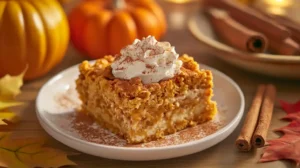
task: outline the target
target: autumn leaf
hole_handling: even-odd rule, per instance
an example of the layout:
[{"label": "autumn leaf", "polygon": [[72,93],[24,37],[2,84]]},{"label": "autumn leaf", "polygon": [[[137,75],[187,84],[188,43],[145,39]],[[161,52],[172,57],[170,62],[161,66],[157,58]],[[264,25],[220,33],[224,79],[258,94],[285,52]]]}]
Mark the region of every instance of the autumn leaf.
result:
[{"label": "autumn leaf", "polygon": [[278,139],[269,141],[268,142],[270,146],[265,149],[262,157],[260,160],[260,162],[266,162],[273,161],[277,160],[284,159],[294,160],[297,164],[298,166],[300,163],[300,152],[299,154],[300,146],[300,137],[299,135],[291,134],[285,134],[285,135]]},{"label": "autumn leaf", "polygon": [[0,122],[1,130],[6,132],[0,132],[0,166],[4,167],[15,168],[23,168],[44,167],[42,168],[53,167],[53,168],[60,167],[66,165],[75,165],[75,163],[69,160],[66,153],[62,151],[55,149],[47,147],[43,147],[46,139],[40,138],[32,138],[12,139],[8,131],[11,130],[11,123],[15,123],[19,120],[16,114],[8,110],[8,108],[24,104],[21,102],[17,102],[15,99],[16,96],[21,93],[20,89],[23,84],[23,76],[27,69],[27,67],[20,75],[14,76],[7,75],[0,79]]},{"label": "autumn leaf", "polygon": [[263,154],[259,162],[265,162],[278,160],[285,159],[292,160],[296,162],[297,166],[300,166],[300,112],[300,103],[298,102],[294,104],[292,104],[282,101],[280,101],[282,109],[284,109],[287,114],[283,119],[291,121],[288,125],[281,128],[275,130],[275,131],[279,131],[284,133],[285,134],[281,137],[277,139],[271,140],[268,141],[268,145],[264,150]]},{"label": "autumn leaf", "polygon": [[299,121],[295,120],[290,123],[290,124],[279,129],[274,130],[276,131],[280,131],[286,134],[290,133],[298,135],[296,134],[299,134],[298,136],[300,136],[300,120]]},{"label": "autumn leaf", "polygon": [[16,76],[5,75],[4,77],[0,79],[0,100],[12,100],[21,92],[20,89],[20,88],[23,84],[23,79],[24,75],[27,70],[27,66],[24,71],[20,74]]},{"label": "autumn leaf", "polygon": [[3,110],[11,107],[18,106],[24,104],[21,102],[8,102],[0,101],[0,110]]},{"label": "autumn leaf", "polygon": [[[9,123],[14,123],[18,121],[18,116],[14,113],[10,111],[7,111],[8,108],[21,105],[24,103],[18,102],[14,100],[17,95],[21,93],[20,88],[23,84],[23,79],[24,75],[27,70],[27,66],[24,71],[20,74],[16,76],[5,75],[3,78],[0,78],[0,111],[1,109],[0,113],[0,126],[6,125]],[[5,111],[3,113],[3,110],[7,110]]]},{"label": "autumn leaf", "polygon": [[71,161],[67,158],[67,154],[59,150],[47,147],[43,147],[44,143],[45,143],[45,139],[41,138],[35,138],[11,139],[11,133],[0,133],[0,166],[12,168],[27,168],[40,167],[47,168],[49,167],[56,168],[67,165],[77,165]]},{"label": "autumn leaf", "polygon": [[7,125],[11,123],[17,123],[19,120],[19,118],[15,113],[11,112],[1,112],[0,115],[0,125]]},{"label": "autumn leaf", "polygon": [[[48,167],[60,167],[66,165],[75,165],[75,163],[71,161],[67,158],[67,154],[62,151],[55,149],[47,147],[43,147],[45,140],[42,138],[31,138],[15,139],[11,139],[10,133],[6,132],[0,132],[0,166],[4,167],[15,168]],[[7,75],[0,79],[0,123],[1,127],[9,128],[9,123],[14,123],[18,121],[18,118],[16,114],[6,109],[16,106],[22,105],[23,103],[15,101],[16,96],[21,93],[20,89],[23,84],[23,77],[27,69],[27,67],[20,75],[14,76]]]},{"label": "autumn leaf", "polygon": [[300,121],[300,113],[291,113],[286,116],[282,118],[284,119],[287,120],[296,120]]},{"label": "autumn leaf", "polygon": [[[8,111],[1,111],[0,114],[0,126],[7,125],[10,123],[15,123],[20,120],[19,119],[18,117],[15,113]],[[4,102],[0,101],[0,110],[3,110],[8,108],[11,107],[17,106],[22,104],[24,103],[18,102]]]},{"label": "autumn leaf", "polygon": [[280,100],[280,103],[282,108],[285,112],[289,114],[289,113],[293,113],[300,112],[300,101],[297,102],[292,104],[286,102],[282,100]]}]

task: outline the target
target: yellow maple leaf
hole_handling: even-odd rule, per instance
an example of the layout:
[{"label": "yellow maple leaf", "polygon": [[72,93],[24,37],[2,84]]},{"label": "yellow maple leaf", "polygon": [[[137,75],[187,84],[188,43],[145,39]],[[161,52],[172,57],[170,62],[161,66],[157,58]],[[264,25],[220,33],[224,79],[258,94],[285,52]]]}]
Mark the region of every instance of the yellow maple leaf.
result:
[{"label": "yellow maple leaf", "polygon": [[[0,78],[0,110],[4,110],[5,109],[23,104],[23,103],[14,101],[16,100],[13,99],[21,92],[20,89],[23,84],[23,79],[24,75],[28,68],[27,66],[24,71],[20,74],[16,76],[5,75],[3,78]],[[4,112],[0,112],[0,126],[6,125],[9,123],[13,123],[18,121],[18,117],[15,113],[6,111]],[[1,161],[0,164],[1,166]]]},{"label": "yellow maple leaf", "polygon": [[[9,124],[7,123],[15,123],[20,120],[19,119],[18,117],[15,113],[7,111],[1,111],[0,114],[0,126],[7,125]],[[4,102],[0,101],[0,110],[3,110],[8,108],[11,107],[17,106],[23,104],[22,102]]]},{"label": "yellow maple leaf", "polygon": [[5,132],[0,132],[0,167],[17,168],[46,167],[51,167],[55,168],[67,165],[77,165],[68,159],[66,153],[57,149],[47,147],[43,147],[46,139],[40,138],[32,138],[12,139],[9,132],[11,124],[9,123],[14,123],[18,121],[18,116],[14,113],[10,111],[6,111],[6,109],[23,104],[24,103],[15,101],[16,96],[21,93],[20,89],[23,84],[23,77],[27,69],[27,67],[20,75],[14,76],[7,75],[0,79],[0,125],[1,131],[7,131]]},{"label": "yellow maple leaf", "polygon": [[2,110],[7,109],[7,108],[16,106],[24,104],[21,102],[10,102],[0,101],[0,110]]},{"label": "yellow maple leaf", "polygon": [[21,91],[20,90],[20,88],[23,84],[23,79],[24,75],[27,70],[27,66],[24,71],[20,74],[16,76],[6,75],[4,77],[0,78],[0,100],[13,100],[17,94],[18,95]]},{"label": "yellow maple leaf", "polygon": [[8,125],[8,123],[15,123],[19,121],[19,118],[15,113],[11,112],[1,112],[0,115],[0,126],[4,125]]},{"label": "yellow maple leaf", "polygon": [[[18,117],[15,113],[8,111],[1,111],[0,114],[0,126],[7,125],[9,124],[7,123],[15,123],[20,120],[19,119]],[[4,102],[0,101],[0,110],[3,110],[8,108],[11,107],[17,106],[23,104],[22,102]]]},{"label": "yellow maple leaf", "polygon": [[44,138],[35,138],[11,139],[10,133],[0,133],[0,166],[11,168],[26,168],[41,167],[45,168],[49,167],[56,168],[63,166],[70,165],[77,165],[71,161],[67,158],[67,154],[62,151],[52,148],[47,147],[43,147],[45,140]]}]

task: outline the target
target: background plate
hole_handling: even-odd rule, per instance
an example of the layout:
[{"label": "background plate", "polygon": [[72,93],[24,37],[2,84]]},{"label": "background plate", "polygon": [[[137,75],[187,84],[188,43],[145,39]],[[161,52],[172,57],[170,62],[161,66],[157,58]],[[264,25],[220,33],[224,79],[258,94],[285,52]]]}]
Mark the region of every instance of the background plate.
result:
[{"label": "background plate", "polygon": [[192,17],[189,21],[188,25],[189,29],[196,39],[198,39],[201,44],[210,49],[213,54],[224,61],[229,63],[234,66],[238,67],[245,70],[269,76],[290,79],[300,79],[300,56],[275,55],[271,54],[263,53],[250,53],[239,50],[234,48],[219,41],[208,19],[204,15],[200,14]]}]

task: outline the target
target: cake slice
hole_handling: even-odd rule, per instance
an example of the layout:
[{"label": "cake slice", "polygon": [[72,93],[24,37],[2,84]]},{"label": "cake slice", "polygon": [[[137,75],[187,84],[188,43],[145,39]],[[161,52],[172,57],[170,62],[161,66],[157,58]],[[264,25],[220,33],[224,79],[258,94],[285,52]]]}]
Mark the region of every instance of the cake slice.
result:
[{"label": "cake slice", "polygon": [[[159,75],[164,73],[159,73],[151,79],[144,77],[128,77],[131,79],[124,79],[114,74],[116,68],[113,64],[117,62],[119,58],[116,59],[112,56],[106,56],[102,59],[98,59],[93,65],[85,61],[79,66],[80,74],[76,82],[76,88],[82,101],[82,109],[88,114],[92,116],[105,128],[125,138],[130,143],[135,143],[146,142],[157,139],[188,127],[203,123],[212,119],[216,115],[217,111],[216,103],[211,100],[213,93],[213,77],[210,70],[199,69],[199,65],[195,62],[193,58],[187,55],[184,55],[177,58],[172,67],[176,64],[180,65],[178,70],[174,70],[173,76],[170,70],[164,72],[169,76],[157,81]],[[123,70],[127,68],[119,66],[119,70]],[[151,72],[155,69],[153,63]]]}]

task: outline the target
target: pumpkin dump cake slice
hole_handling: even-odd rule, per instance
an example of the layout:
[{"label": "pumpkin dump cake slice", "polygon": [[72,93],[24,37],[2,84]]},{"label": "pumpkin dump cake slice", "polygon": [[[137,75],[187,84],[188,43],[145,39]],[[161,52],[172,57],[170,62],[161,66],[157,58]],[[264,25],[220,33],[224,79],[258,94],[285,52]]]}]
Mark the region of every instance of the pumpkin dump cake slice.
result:
[{"label": "pumpkin dump cake slice", "polygon": [[128,46],[121,50],[121,55],[115,58],[110,55],[98,60],[93,65],[85,61],[79,66],[80,74],[76,82],[77,86],[77,90],[83,103],[82,104],[83,111],[94,117],[102,126],[119,135],[124,137],[130,143],[137,143],[150,141],[200,123],[213,119],[217,111],[216,103],[210,100],[213,94],[213,89],[212,74],[209,70],[199,69],[199,65],[195,62],[193,58],[187,55],[180,56],[176,53],[174,48],[168,42],[158,42],[151,36],[140,40],[136,40],[133,44]]}]

